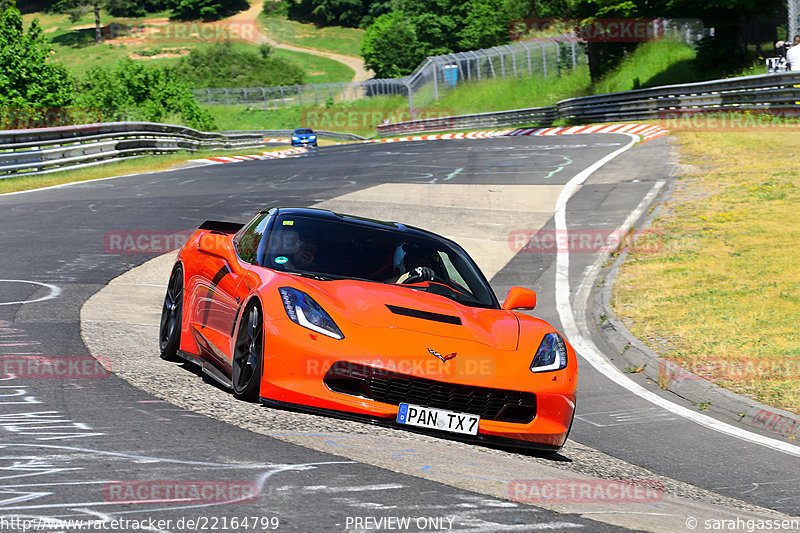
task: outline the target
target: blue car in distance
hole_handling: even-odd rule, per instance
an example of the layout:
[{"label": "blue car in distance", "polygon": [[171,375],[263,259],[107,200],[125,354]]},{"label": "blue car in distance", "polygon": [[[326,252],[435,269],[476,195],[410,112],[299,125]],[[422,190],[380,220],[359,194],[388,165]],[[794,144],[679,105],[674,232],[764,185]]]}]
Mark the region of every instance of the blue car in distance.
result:
[{"label": "blue car in distance", "polygon": [[291,142],[292,146],[308,146],[308,145],[316,147],[317,145],[317,136],[312,129],[308,128],[299,128],[294,131],[291,138]]}]

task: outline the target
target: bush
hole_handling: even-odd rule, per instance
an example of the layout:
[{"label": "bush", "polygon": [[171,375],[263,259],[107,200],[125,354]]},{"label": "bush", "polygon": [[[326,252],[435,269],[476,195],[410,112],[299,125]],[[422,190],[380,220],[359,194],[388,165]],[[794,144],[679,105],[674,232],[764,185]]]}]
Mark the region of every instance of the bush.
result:
[{"label": "bush", "polygon": [[178,117],[188,126],[202,130],[214,129],[214,122],[210,115],[199,107],[192,93],[174,71],[166,67],[148,67],[126,58],[112,67],[97,67],[89,71],[79,84],[80,92],[77,99],[82,106],[99,108],[103,111],[105,121],[140,120],[144,121],[163,122]]},{"label": "bush", "polygon": [[245,10],[249,7],[247,0],[181,0],[173,11],[174,18],[185,20],[195,20],[200,19],[208,21],[211,20],[218,20],[234,14],[240,11]]},{"label": "bush", "polygon": [[228,42],[216,44],[206,49],[195,49],[187,56],[183,57],[175,68],[176,73],[192,88],[261,87],[302,84],[304,80],[304,73],[297,65],[284,59],[271,56],[271,50],[268,45],[262,45],[258,51],[250,49],[238,49]]},{"label": "bush", "polygon": [[266,0],[263,5],[263,12],[266,16],[270,17],[275,16],[288,16],[289,12],[290,4],[290,0]]}]

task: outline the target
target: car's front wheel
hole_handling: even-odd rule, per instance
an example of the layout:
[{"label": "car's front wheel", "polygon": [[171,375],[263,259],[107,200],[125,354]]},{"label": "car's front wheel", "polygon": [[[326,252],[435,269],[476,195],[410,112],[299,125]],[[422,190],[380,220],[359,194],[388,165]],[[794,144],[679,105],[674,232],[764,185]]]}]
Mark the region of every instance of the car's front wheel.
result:
[{"label": "car's front wheel", "polygon": [[233,352],[232,363],[232,384],[235,398],[249,401],[257,401],[259,394],[264,345],[264,330],[263,315],[258,300],[253,299],[247,306],[243,314],[238,330]]},{"label": "car's front wheel", "polygon": [[162,358],[169,361],[173,361],[177,359],[177,352],[180,342],[182,323],[183,291],[183,274],[181,266],[177,265],[174,269],[169,281],[167,290],[164,301],[160,323],[159,340],[160,354]]}]

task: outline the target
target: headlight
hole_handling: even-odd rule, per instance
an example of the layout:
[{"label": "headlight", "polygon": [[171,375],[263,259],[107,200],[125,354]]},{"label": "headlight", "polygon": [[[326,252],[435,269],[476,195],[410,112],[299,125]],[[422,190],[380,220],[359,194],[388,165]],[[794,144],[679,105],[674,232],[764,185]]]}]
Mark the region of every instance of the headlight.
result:
[{"label": "headlight", "polygon": [[564,340],[556,333],[548,333],[544,337],[532,361],[530,368],[531,372],[541,372],[561,370],[567,366],[567,350]]},{"label": "headlight", "polygon": [[289,287],[281,287],[279,289],[285,309],[290,319],[294,322],[302,326],[335,339],[339,340],[344,338],[343,334],[333,320],[321,306],[309,295],[299,290]]},{"label": "headlight", "polygon": [[315,135],[311,135],[310,137],[309,135],[309,139],[314,140],[316,139],[316,136]]},{"label": "headlight", "polygon": [[299,137],[297,136],[292,136],[292,140],[299,140]]}]

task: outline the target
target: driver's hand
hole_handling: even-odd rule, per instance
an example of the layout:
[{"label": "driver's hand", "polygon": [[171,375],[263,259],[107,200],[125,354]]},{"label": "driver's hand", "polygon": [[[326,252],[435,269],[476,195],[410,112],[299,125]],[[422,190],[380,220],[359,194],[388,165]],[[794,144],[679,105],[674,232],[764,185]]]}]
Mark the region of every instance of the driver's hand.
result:
[{"label": "driver's hand", "polygon": [[435,277],[435,274],[432,268],[425,266],[419,266],[412,269],[410,277],[416,280],[423,281],[433,281]]}]

